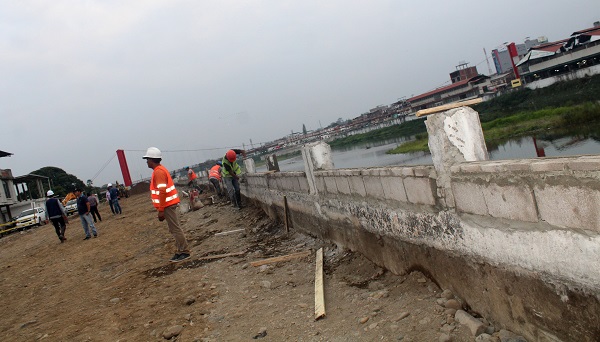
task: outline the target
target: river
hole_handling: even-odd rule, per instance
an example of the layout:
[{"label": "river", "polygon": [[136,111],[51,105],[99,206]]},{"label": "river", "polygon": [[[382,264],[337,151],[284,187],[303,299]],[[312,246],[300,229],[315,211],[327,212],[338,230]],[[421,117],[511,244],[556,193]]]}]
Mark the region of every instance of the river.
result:
[{"label": "river", "polygon": [[[496,147],[488,147],[490,160],[524,159],[531,158],[600,154],[600,141],[588,136],[571,135],[564,137],[545,139],[527,137],[511,140]],[[401,143],[403,139],[383,141],[379,143],[371,143],[332,150],[332,158],[336,168],[355,168],[400,165],[432,165],[432,159],[429,152],[423,152],[404,154],[386,154],[387,151],[393,149]],[[301,155],[278,162],[281,171],[304,171],[303,163]],[[259,172],[266,171],[266,166],[256,168]]]}]

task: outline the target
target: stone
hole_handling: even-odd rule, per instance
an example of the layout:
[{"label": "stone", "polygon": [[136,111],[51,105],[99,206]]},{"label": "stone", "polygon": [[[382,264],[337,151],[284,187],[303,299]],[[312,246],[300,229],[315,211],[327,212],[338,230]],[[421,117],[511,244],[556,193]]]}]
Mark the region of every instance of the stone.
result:
[{"label": "stone", "polygon": [[481,334],[485,331],[485,325],[480,321],[476,319],[472,316],[466,312],[462,310],[458,310],[455,315],[455,319],[461,324],[466,326],[471,332],[473,336],[477,336]]},{"label": "stone", "polygon": [[389,324],[389,328],[392,332],[396,332],[399,328],[399,326],[395,324],[391,324],[390,326]]},{"label": "stone", "polygon": [[261,281],[261,287],[268,289],[271,289],[272,285],[273,284],[269,281],[263,280],[265,281]]},{"label": "stone", "polygon": [[378,325],[378,323],[373,323],[369,325],[369,329],[371,329],[371,330],[376,328]]},{"label": "stone", "polygon": [[172,339],[170,338],[180,335],[183,330],[183,326],[179,325],[175,325],[168,328],[162,333],[163,338],[168,339]]},{"label": "stone", "polygon": [[113,304],[116,304],[120,302],[120,298],[113,298],[109,301]]},{"label": "stone", "polygon": [[407,312],[404,312],[400,314],[396,320],[395,318],[395,321],[399,321],[409,316],[411,314]]},{"label": "stone", "polygon": [[482,333],[482,334],[478,336],[475,338],[475,342],[493,342],[495,341],[494,337],[486,333]]},{"label": "stone", "polygon": [[194,296],[188,296],[188,297],[184,299],[184,303],[185,305],[189,305],[193,304],[196,300]]},{"label": "stone", "polygon": [[452,308],[449,308],[445,310],[444,313],[448,315],[454,316],[455,315],[457,310]]},{"label": "stone", "polygon": [[417,282],[421,283],[425,283],[428,281],[424,278],[420,278],[416,280],[418,281]]},{"label": "stone", "polygon": [[438,305],[442,306],[442,308],[445,304],[447,300],[446,298],[438,298],[436,301]]},{"label": "stone", "polygon": [[500,338],[500,342],[527,342],[527,340],[521,336],[518,335],[510,331],[503,329],[499,331],[498,335]]},{"label": "stone", "polygon": [[262,327],[259,331],[258,334],[253,337],[253,339],[256,339],[265,337],[267,334],[267,329],[266,327]]},{"label": "stone", "polygon": [[446,302],[444,305],[445,308],[452,309],[460,310],[462,307],[460,303],[456,300],[455,299],[451,299],[447,301]]},{"label": "stone", "polygon": [[446,289],[441,293],[441,297],[446,299],[449,300],[454,298],[454,296],[452,292],[448,289]]},{"label": "stone", "polygon": [[450,342],[452,341],[452,337],[449,335],[445,334],[441,334],[438,339],[439,342]]},{"label": "stone", "polygon": [[372,291],[381,290],[383,290],[385,287],[385,285],[378,281],[373,281],[368,284],[368,289]]},{"label": "stone", "polygon": [[363,324],[367,322],[370,318],[369,316],[366,316],[362,318],[359,320],[360,325],[361,324]]}]

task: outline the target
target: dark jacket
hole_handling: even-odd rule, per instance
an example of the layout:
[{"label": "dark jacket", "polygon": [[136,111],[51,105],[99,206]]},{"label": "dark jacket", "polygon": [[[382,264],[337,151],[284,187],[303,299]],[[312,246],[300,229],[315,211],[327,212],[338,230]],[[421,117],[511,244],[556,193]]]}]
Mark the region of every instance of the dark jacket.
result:
[{"label": "dark jacket", "polygon": [[81,196],[77,198],[77,205],[78,213],[79,215],[83,215],[87,213],[88,212],[87,203],[89,202],[86,196],[82,194]]},{"label": "dark jacket", "polygon": [[46,201],[46,211],[49,219],[61,217],[61,216],[66,215],[64,208],[60,202],[57,198],[51,198]]}]

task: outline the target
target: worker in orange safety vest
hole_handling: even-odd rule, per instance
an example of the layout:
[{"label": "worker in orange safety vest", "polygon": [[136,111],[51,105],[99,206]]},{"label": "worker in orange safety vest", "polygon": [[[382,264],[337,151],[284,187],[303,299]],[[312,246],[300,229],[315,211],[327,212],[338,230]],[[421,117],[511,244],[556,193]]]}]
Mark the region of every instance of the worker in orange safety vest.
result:
[{"label": "worker in orange safety vest", "polygon": [[223,197],[223,193],[222,193],[220,185],[221,177],[221,169],[222,163],[221,161],[217,161],[215,165],[209,170],[209,174],[208,177],[210,182],[214,187],[219,197]]},{"label": "worker in orange safety vest", "polygon": [[143,157],[146,161],[149,168],[153,169],[150,185],[152,203],[158,212],[158,221],[167,220],[169,231],[175,239],[175,243],[177,250],[175,254],[170,260],[172,262],[179,262],[184,260],[190,258],[190,252],[186,238],[180,226],[180,222],[178,212],[179,197],[169,172],[161,163],[162,155],[161,151],[155,147],[150,147]]}]

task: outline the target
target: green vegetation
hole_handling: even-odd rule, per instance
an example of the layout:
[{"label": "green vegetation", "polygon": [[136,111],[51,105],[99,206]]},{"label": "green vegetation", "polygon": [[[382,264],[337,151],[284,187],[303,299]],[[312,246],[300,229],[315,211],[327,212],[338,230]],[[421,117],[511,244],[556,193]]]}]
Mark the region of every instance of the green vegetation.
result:
[{"label": "green vegetation", "polygon": [[[81,187],[86,193],[97,188],[85,186],[87,185],[75,176],[67,173],[63,170],[57,167],[47,166],[31,172],[31,174],[48,177],[48,180],[42,180],[44,189],[43,193],[44,197],[48,186],[48,181],[50,182],[51,188],[57,196],[64,197],[76,187]],[[32,198],[38,198],[37,182],[31,181],[26,183],[29,190],[29,193]]]},{"label": "green vegetation", "polygon": [[392,139],[402,137],[409,137],[417,134],[426,132],[426,128],[423,119],[417,119],[400,124],[361,134],[358,134],[335,140],[330,143],[330,147],[339,147],[350,146],[362,143],[375,142],[388,139]]},{"label": "green vegetation", "polygon": [[[480,104],[474,105],[473,109],[479,112],[487,146],[499,145],[510,139],[535,134],[545,134],[549,130],[579,129],[592,128],[597,130],[600,125],[600,75],[592,77],[565,82],[561,82],[545,88],[535,90],[523,89],[506,94]],[[428,151],[427,134],[417,136],[415,140],[401,145],[389,151],[390,154]]]}]

